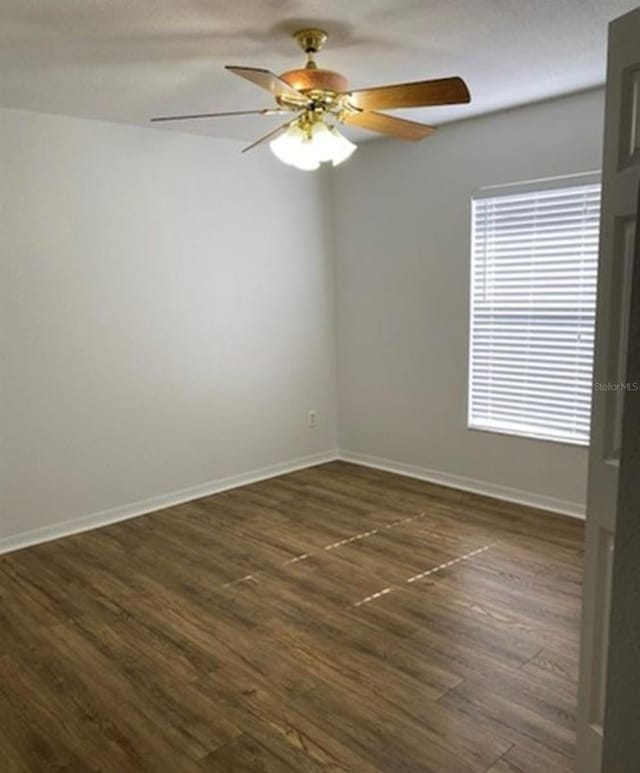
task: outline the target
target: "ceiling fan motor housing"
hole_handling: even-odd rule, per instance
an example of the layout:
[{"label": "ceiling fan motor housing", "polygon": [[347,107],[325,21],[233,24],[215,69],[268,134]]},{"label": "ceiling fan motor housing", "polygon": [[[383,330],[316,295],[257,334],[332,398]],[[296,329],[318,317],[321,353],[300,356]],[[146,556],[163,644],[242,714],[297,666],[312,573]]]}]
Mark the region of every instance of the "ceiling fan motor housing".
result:
[{"label": "ceiling fan motor housing", "polygon": [[337,72],[329,70],[317,68],[314,69],[304,68],[287,71],[281,74],[280,78],[294,88],[302,92],[319,91],[325,91],[335,94],[348,91],[348,81],[343,75]]},{"label": "ceiling fan motor housing", "polygon": [[337,94],[347,91],[348,83],[345,77],[340,73],[330,70],[318,68],[313,56],[320,51],[327,38],[327,33],[321,29],[313,28],[306,28],[295,32],[294,36],[302,49],[308,55],[308,61],[304,68],[289,70],[278,76],[289,85],[306,95],[316,103],[328,105],[334,101]]}]

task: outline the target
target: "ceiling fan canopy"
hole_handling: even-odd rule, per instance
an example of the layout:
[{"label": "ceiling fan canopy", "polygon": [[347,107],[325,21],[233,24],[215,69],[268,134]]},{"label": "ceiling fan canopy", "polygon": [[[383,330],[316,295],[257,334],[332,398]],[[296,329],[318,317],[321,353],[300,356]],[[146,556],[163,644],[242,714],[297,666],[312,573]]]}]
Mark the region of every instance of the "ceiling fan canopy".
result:
[{"label": "ceiling fan canopy", "polygon": [[461,77],[454,77],[351,90],[344,75],[335,71],[317,67],[315,57],[327,40],[327,33],[318,28],[306,28],[293,34],[307,57],[305,67],[286,71],[279,76],[265,69],[227,65],[226,69],[270,92],[275,100],[274,106],[256,110],[245,110],[217,113],[203,113],[152,118],[151,122],[160,122],[243,115],[294,114],[288,121],[243,149],[243,153],[269,141],[272,153],[283,162],[304,170],[317,169],[322,163],[330,162],[335,166],[348,158],[357,147],[338,130],[340,123],[410,141],[420,140],[435,131],[434,127],[376,111],[393,109],[466,103],[470,101],[470,92]]}]

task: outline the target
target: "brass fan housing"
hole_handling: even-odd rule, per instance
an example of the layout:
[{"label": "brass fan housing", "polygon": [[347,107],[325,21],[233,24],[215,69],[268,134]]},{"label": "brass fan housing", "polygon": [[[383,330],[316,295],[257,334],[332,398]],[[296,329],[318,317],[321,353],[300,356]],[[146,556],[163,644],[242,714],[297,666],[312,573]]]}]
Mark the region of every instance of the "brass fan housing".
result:
[{"label": "brass fan housing", "polygon": [[[279,77],[288,84],[306,96],[317,106],[335,106],[337,95],[348,90],[348,80],[341,74],[331,70],[318,68],[313,56],[320,51],[328,36],[325,31],[315,28],[306,28],[295,32],[293,36],[307,55],[308,60],[305,67],[284,72]],[[277,100],[282,104],[287,104],[286,98],[281,98]]]},{"label": "brass fan housing", "polygon": [[343,75],[337,72],[329,70],[316,68],[305,68],[292,70],[282,73],[279,77],[294,88],[304,93],[315,91],[327,91],[335,94],[348,90],[348,81]]}]

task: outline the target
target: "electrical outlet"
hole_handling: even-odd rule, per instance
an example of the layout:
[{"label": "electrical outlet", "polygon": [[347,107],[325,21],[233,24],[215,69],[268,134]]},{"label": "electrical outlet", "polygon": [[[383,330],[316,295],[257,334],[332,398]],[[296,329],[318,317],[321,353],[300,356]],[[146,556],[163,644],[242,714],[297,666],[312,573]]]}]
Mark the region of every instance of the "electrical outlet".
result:
[{"label": "electrical outlet", "polygon": [[309,428],[315,428],[317,425],[317,410],[309,410],[307,414],[307,424]]}]

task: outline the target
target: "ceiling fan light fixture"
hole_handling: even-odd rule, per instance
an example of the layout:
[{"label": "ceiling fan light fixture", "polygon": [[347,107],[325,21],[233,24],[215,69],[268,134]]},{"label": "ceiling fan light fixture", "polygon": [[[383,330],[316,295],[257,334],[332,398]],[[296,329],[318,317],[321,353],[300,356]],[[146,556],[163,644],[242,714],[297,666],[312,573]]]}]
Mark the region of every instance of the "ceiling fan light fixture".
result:
[{"label": "ceiling fan light fixture", "polygon": [[313,142],[311,138],[298,122],[293,122],[282,135],[270,142],[270,149],[278,159],[284,163],[306,171],[318,169],[320,164],[313,146]]},{"label": "ceiling fan light fixture", "polygon": [[347,160],[357,148],[357,146],[342,134],[334,127],[329,131],[335,136],[333,154],[331,159],[333,167],[337,166]]},{"label": "ceiling fan light fixture", "polygon": [[320,167],[320,163],[316,157],[312,148],[307,146],[311,146],[312,142],[308,139],[303,141],[299,149],[298,155],[293,165],[297,169],[305,171],[312,171],[316,170]]},{"label": "ceiling fan light fixture", "polygon": [[278,159],[284,163],[306,171],[317,170],[321,163],[331,162],[334,167],[346,160],[356,150],[356,145],[343,136],[335,127],[330,127],[321,119],[317,119],[310,125],[302,125],[301,121],[296,121],[289,126],[285,132],[270,143],[270,149]]},{"label": "ceiling fan light fixture", "polygon": [[328,162],[333,160],[335,147],[335,136],[324,121],[320,120],[313,124],[310,131],[314,152],[319,162]]},{"label": "ceiling fan light fixture", "polygon": [[270,149],[277,158],[284,163],[290,165],[295,165],[300,154],[301,146],[306,138],[304,133],[300,126],[296,123],[291,123],[284,133],[269,143]]}]

